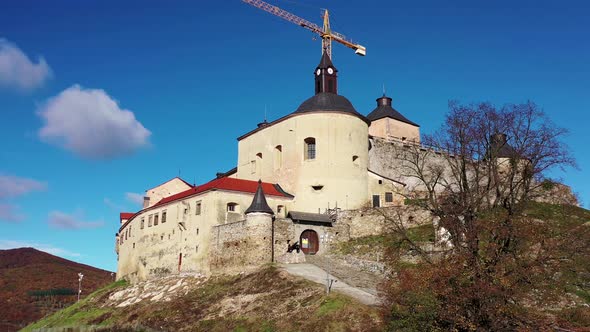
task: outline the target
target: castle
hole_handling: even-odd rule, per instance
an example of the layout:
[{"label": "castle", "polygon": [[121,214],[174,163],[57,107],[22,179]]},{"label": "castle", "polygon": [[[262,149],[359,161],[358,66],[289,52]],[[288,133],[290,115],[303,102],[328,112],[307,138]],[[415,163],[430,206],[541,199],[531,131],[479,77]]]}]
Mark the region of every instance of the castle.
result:
[{"label": "castle", "polygon": [[[196,187],[177,177],[146,191],[143,208],[135,213],[120,213],[120,229],[116,235],[116,251],[118,255],[117,277],[138,280],[161,274],[185,272],[208,274],[230,271],[274,261],[288,260],[284,254],[296,242],[301,248],[303,255],[321,253],[325,250],[322,241],[339,235],[341,230],[334,222],[334,212],[341,210],[356,210],[364,207],[396,206],[404,204],[402,193],[407,185],[388,173],[383,166],[388,144],[420,144],[419,125],[409,120],[392,107],[392,99],[384,95],[377,99],[377,107],[366,116],[357,112],[349,100],[338,94],[338,71],[325,52],[314,72],[315,95],[304,102],[293,112],[271,122],[259,123],[256,128],[238,138],[238,157],[237,167],[224,173],[218,173],[215,179]],[[355,227],[367,227],[357,221],[347,225],[347,236],[355,232]]]}]

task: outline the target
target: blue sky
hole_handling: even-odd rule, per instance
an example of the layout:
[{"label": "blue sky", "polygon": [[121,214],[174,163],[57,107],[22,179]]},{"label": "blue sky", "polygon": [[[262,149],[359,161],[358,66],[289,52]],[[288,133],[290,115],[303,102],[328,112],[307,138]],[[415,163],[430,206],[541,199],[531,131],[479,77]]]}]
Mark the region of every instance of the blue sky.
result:
[{"label": "blue sky", "polygon": [[[234,168],[237,156],[237,137],[249,131],[264,118],[265,108],[269,121],[291,112],[313,93],[313,70],[320,58],[320,43],[311,32],[236,0],[214,1],[20,1],[4,1],[0,13],[0,231],[0,248],[33,246],[74,260],[115,271],[114,236],[118,227],[118,212],[139,210],[140,205],[133,201],[148,188],[179,174],[189,182],[204,183],[218,172]],[[350,99],[358,111],[367,115],[374,107],[384,84],[397,110],[421,126],[422,133],[430,133],[441,125],[450,98],[465,102],[487,101],[498,104],[535,101],[557,125],[570,129],[568,141],[581,169],[553,173],[580,194],[585,207],[590,203],[590,157],[587,153],[588,124],[590,120],[590,22],[590,6],[584,1],[399,1],[273,0],[273,4],[320,24],[320,8],[330,8],[333,29],[368,47],[364,59],[341,45],[335,45],[333,59],[339,71],[339,93]]]}]

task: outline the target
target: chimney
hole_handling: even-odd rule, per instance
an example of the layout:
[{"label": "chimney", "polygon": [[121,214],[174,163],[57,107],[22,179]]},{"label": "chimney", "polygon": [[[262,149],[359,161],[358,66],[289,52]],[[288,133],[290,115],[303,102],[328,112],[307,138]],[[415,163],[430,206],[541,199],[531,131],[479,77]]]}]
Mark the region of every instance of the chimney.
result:
[{"label": "chimney", "polygon": [[144,196],[143,205],[144,210],[145,208],[149,207],[150,203],[150,197],[148,196]]}]

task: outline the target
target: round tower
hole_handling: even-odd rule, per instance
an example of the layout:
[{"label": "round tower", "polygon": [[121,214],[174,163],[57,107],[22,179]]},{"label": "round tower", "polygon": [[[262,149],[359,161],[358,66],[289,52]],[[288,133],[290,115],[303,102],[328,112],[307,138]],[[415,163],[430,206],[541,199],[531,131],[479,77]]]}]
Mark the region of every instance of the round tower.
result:
[{"label": "round tower", "polygon": [[297,115],[297,125],[296,140],[301,148],[302,162],[294,190],[295,194],[294,209],[309,212],[323,212],[328,208],[358,209],[367,202],[368,128],[370,121],[358,112],[347,98],[338,94],[338,71],[325,51],[319,64],[314,71],[315,95],[303,102],[292,115]]}]

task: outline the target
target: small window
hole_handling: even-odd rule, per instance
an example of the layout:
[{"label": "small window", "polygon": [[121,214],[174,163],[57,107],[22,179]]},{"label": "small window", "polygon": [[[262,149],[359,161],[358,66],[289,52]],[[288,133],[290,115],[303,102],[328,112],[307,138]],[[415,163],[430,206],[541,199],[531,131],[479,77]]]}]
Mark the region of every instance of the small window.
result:
[{"label": "small window", "polygon": [[385,195],[385,202],[391,203],[392,201],[393,203],[393,193],[391,192],[386,192]]},{"label": "small window", "polygon": [[145,222],[145,218],[141,218],[141,222],[140,227],[142,229],[144,229]]},{"label": "small window", "polygon": [[197,228],[196,231],[196,235],[199,235],[199,228]]},{"label": "small window", "polygon": [[231,202],[233,203],[228,203],[227,206],[227,211],[230,212],[239,212],[238,209],[239,205],[236,203],[235,203]]},{"label": "small window", "polygon": [[276,169],[280,169],[282,166],[282,145],[277,145],[274,150],[274,168]]},{"label": "small window", "polygon": [[195,209],[196,213],[194,214],[199,215],[201,214],[202,203],[201,201],[197,201],[195,205]]},{"label": "small window", "polygon": [[163,211],[162,214],[161,222],[164,223],[166,222],[167,216],[167,212],[165,211]]},{"label": "small window", "polygon": [[153,216],[154,215],[149,215],[148,218],[148,227],[151,227],[152,226]]},{"label": "small window", "polygon": [[277,208],[277,212],[278,214],[282,214],[284,209],[284,206],[282,205],[278,205]]},{"label": "small window", "polygon": [[316,191],[318,191],[322,190],[324,186],[322,185],[315,185],[317,186],[312,186],[312,188]]},{"label": "small window", "polygon": [[163,240],[164,236],[162,234],[161,236],[161,240]]},{"label": "small window", "polygon": [[184,207],[184,213],[186,216],[189,212],[189,210],[187,206],[185,209]]},{"label": "small window", "polygon": [[353,155],[352,157],[352,161],[354,165],[358,166],[359,164],[359,157],[357,155]]},{"label": "small window", "polygon": [[133,250],[135,247],[135,243],[133,243]]},{"label": "small window", "polygon": [[158,225],[159,221],[159,213],[157,214],[155,214],[154,219],[154,226]]},{"label": "small window", "polygon": [[315,138],[311,137],[309,137],[304,140],[305,144],[304,159],[307,160],[312,160],[316,158],[316,142]]},{"label": "small window", "polygon": [[262,174],[262,163],[263,157],[262,153],[257,153],[256,156],[256,164],[255,171],[258,175]]},{"label": "small window", "polygon": [[382,180],[378,180],[378,184],[382,184],[384,182]]}]

